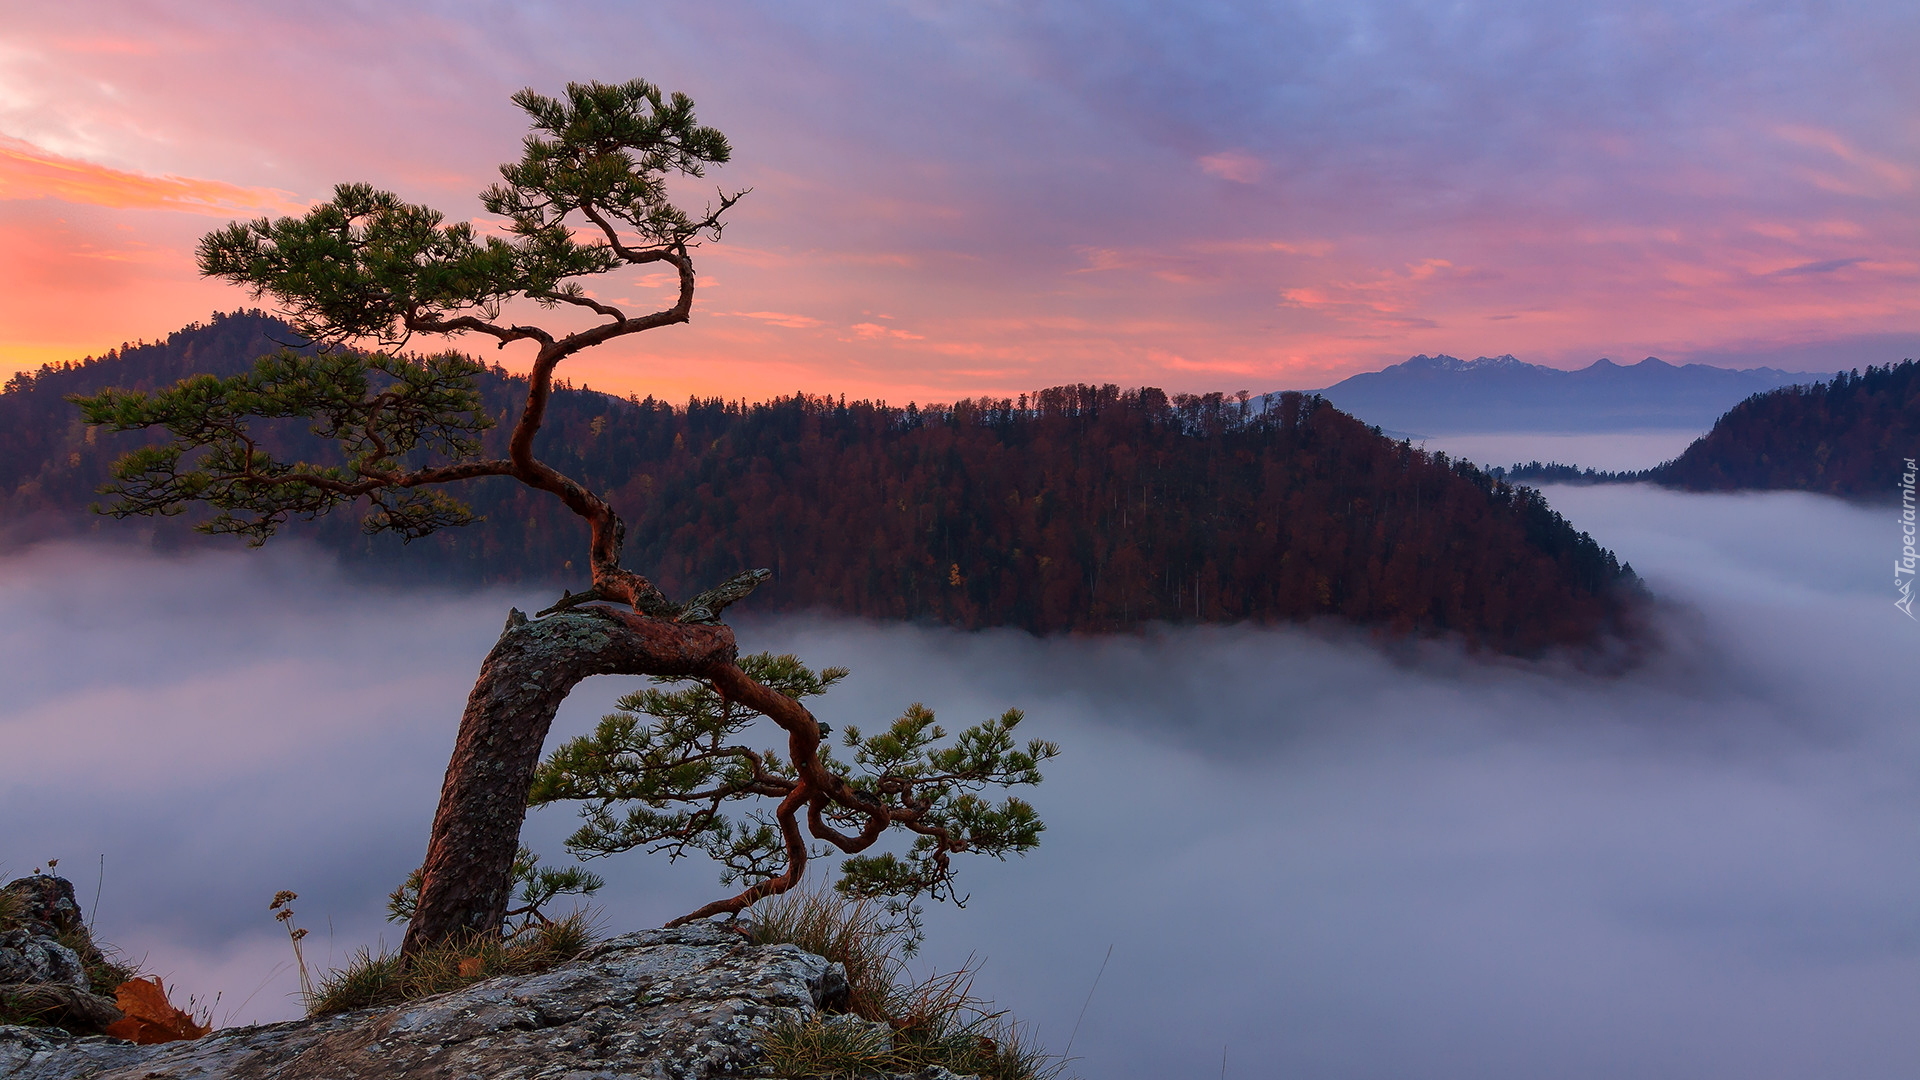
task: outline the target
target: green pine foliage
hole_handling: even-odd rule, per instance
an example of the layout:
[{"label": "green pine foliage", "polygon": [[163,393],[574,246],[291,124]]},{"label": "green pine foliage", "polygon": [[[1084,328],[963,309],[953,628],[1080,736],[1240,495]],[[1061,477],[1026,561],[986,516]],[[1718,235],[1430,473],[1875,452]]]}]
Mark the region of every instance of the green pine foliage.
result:
[{"label": "green pine foliage", "polygon": [[441,212],[360,183],[340,184],[331,199],[301,217],[237,222],[204,237],[198,250],[202,272],[249,288],[256,298],[271,294],[301,335],[330,344],[371,340],[398,347],[417,333],[488,333],[502,340],[553,340],[537,327],[492,327],[506,300],[522,296],[549,307],[565,303],[608,315],[611,309],[588,298],[580,279],[648,262],[669,262],[699,235],[719,236],[719,217],[739,196],[728,196],[697,220],[668,199],[667,173],[701,178],[707,165],[726,163],[731,149],[721,132],[695,123],[692,102],[683,94],[668,95],[643,79],[620,84],[570,83],[563,99],[523,90],[512,99],[534,122],[520,162],[501,166],[502,181],[480,194],[484,208],[509,220],[508,236],[479,236],[469,221],[446,223]]},{"label": "green pine foliage", "polygon": [[[703,681],[654,678],[656,684],[623,697],[592,733],[567,740],[536,771],[530,803],[579,802],[583,823],[565,842],[576,858],[597,858],[637,849],[678,857],[697,851],[719,864],[723,884],[751,886],[789,873],[791,849],[768,810],[798,787],[798,775],[781,751],[745,745],[759,714],[723,697]],[[1040,764],[1058,754],[1058,746],[1040,739],[1017,745],[1014,734],[1023,717],[1017,709],[949,736],[929,709],[916,703],[884,730],[869,735],[849,725],[839,739],[846,761],[823,743],[819,758],[828,771],[844,777],[858,795],[887,807],[889,819],[831,804],[810,813],[806,825],[815,840],[896,830],[913,836],[905,852],[857,853],[842,859],[836,888],[850,897],[878,900],[911,927],[918,898],[957,902],[951,855],[970,852],[1004,859],[1037,847],[1044,826],[1031,805],[1014,795],[996,801],[982,796],[986,790],[1040,784]],[[754,679],[797,700],[821,695],[849,674],[845,668],[810,669],[794,656],[764,653],[740,658],[739,667]]]},{"label": "green pine foliage", "polygon": [[[158,427],[172,436],[166,441],[139,447],[113,463],[113,480],[100,489],[111,500],[99,511],[119,517],[180,514],[200,502],[218,511],[196,527],[207,533],[241,535],[257,547],[293,516],[311,520],[365,496],[373,507],[360,521],[366,533],[392,531],[410,540],[474,520],[469,508],[432,485],[460,476],[455,463],[481,453],[477,434],[492,426],[473,381],[481,365],[459,354],[413,357],[338,351],[316,354],[284,349],[257,361],[252,371],[228,377],[198,374],[160,391],[109,389],[75,397],[86,423],[117,433]],[[330,448],[339,465],[281,459],[265,444],[258,429],[278,420],[308,421],[308,433]]]},{"label": "green pine foliage", "polygon": [[[605,886],[604,879],[582,867],[549,868],[539,866],[540,857],[524,845],[520,845],[510,871],[510,886],[519,890],[519,906],[507,909],[500,936],[510,940],[541,927],[553,925],[556,921],[545,913],[546,906],[562,895],[591,896]],[[416,869],[388,896],[388,922],[409,922],[415,914],[422,878],[421,870]]]}]

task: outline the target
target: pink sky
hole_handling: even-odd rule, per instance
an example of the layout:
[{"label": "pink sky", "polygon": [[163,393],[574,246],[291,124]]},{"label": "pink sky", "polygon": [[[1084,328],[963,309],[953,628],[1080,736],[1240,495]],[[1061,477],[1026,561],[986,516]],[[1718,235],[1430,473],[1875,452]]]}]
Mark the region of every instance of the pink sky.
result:
[{"label": "pink sky", "polygon": [[[722,241],[700,251],[701,289],[693,323],[633,338],[570,362],[572,379],[619,392],[759,398],[797,390],[928,401],[1087,380],[1194,390],[1316,387],[1426,351],[1581,366],[1603,355],[1826,371],[1920,352],[1920,113],[1910,55],[1920,24],[1902,4],[1814,14],[1790,5],[1678,13],[1635,2],[1576,17],[1529,5],[1430,5],[1400,1],[1321,9],[1261,3],[1180,16],[1116,5],[847,7],[723,2],[669,15],[616,4],[162,5],[116,2],[12,12],[0,70],[0,373],[159,337],[211,312],[251,304],[241,291],[196,277],[194,240],[231,218],[293,212],[345,180],[366,180],[462,218],[526,129],[507,96],[524,85],[555,93],[569,80],[644,77],[694,96],[702,120],[729,133],[736,159],[710,179],[751,189]],[[597,291],[638,304],[667,293],[665,279],[626,274]]]}]

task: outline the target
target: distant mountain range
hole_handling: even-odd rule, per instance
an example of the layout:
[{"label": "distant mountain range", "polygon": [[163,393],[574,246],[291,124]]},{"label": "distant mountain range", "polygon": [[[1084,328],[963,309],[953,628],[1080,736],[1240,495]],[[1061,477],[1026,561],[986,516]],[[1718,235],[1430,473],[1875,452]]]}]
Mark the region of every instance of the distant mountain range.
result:
[{"label": "distant mountain range", "polygon": [[[1277,394],[1269,410],[1228,397],[1079,385],[1042,390],[1025,403],[987,399],[922,408],[799,396],[760,403],[626,399],[560,386],[534,449],[546,460],[605,494],[628,519],[628,561],[680,596],[749,567],[771,567],[775,579],[754,595],[752,611],[829,609],[862,616],[1051,633],[1122,630],[1151,622],[1270,622],[1336,617],[1393,634],[1450,634],[1479,646],[1523,654],[1592,640],[1625,620],[1637,590],[1631,570],[1552,510],[1538,493],[1381,435],[1311,395]],[[86,512],[115,457],[148,440],[85,428],[67,397],[111,386],[154,389],[194,372],[232,375],[296,336],[289,325],[254,312],[220,316],[156,342],[14,376],[0,393],[0,542],[69,535],[140,538],[163,547],[200,542],[183,518],[115,522]],[[361,533],[353,513],[288,525],[288,532],[328,547],[357,569],[416,580],[584,584],[582,526],[553,499],[496,477],[453,491],[488,520],[409,544]],[[505,417],[526,394],[525,382],[495,367],[475,378],[487,414]],[[255,429],[269,451],[334,463],[330,449],[292,425]],[[504,429],[485,433],[491,452],[504,455]]]},{"label": "distant mountain range", "polygon": [[1338,407],[1367,423],[1397,433],[1431,435],[1503,431],[1598,432],[1661,428],[1709,428],[1720,415],[1753,394],[1824,379],[1825,375],[1765,368],[1738,370],[1698,364],[1672,365],[1652,357],[1624,367],[1604,358],[1582,369],[1570,371],[1522,362],[1510,355],[1464,361],[1453,357],[1420,355],[1380,371],[1359,374],[1318,392]]},{"label": "distant mountain range", "polygon": [[1812,491],[1867,502],[1898,501],[1907,459],[1920,454],[1920,363],[1910,360],[1897,364],[1838,374],[1830,381],[1784,387],[1750,397],[1730,410],[1676,459],[1639,472],[1606,472],[1565,464],[1536,462],[1491,470],[1495,475],[1518,484],[1651,482],[1693,491],[1782,490]]}]

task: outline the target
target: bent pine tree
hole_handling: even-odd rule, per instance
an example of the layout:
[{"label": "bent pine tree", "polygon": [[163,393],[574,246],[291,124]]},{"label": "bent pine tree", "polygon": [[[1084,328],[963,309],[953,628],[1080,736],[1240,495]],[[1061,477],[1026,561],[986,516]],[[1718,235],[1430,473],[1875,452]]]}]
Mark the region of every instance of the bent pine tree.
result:
[{"label": "bent pine tree", "polygon": [[[770,575],[750,569],[680,603],[621,562],[625,525],[605,498],[533,454],[561,361],[618,337],[689,321],[696,281],[692,253],[702,235],[718,240],[724,214],[744,193],[724,193],[696,217],[669,200],[665,181],[728,161],[731,147],[720,131],[696,124],[691,100],[637,80],[623,84],[570,84],[563,99],[522,91],[512,99],[533,119],[523,156],[480,196],[486,210],[507,220],[506,236],[479,236],[473,227],[364,184],[345,184],[302,217],[234,223],[202,239],[200,270],[272,298],[298,331],[323,347],[317,356],[287,350],[234,377],[196,376],[156,393],[111,390],[75,399],[88,422],[115,430],[162,429],[168,436],[117,461],[106,513],[175,515],[198,503],[216,511],[200,528],[262,543],[292,517],[311,519],[366,500],[365,530],[416,538],[476,519],[443,485],[502,476],[551,495],[588,525],[590,582],[531,619],[514,610],[469,696],[440,797],[403,956],[462,933],[498,933],[509,904],[510,877],[540,749],[559,705],[576,683],[602,673],[698,680],[723,699],[770,718],[785,731],[791,780],[774,811],[786,869],[686,917],[735,912],[796,884],[806,864],[806,834],[848,854],[865,852],[893,827],[913,832],[933,872],[874,877],[872,888],[899,891],[944,884],[950,852],[1021,852],[1036,844],[1040,823],[1011,798],[995,814],[935,817],[920,802],[896,800],[848,781],[821,751],[823,728],[801,703],[743,671],[722,613]],[[457,354],[417,357],[398,352],[417,334],[470,335],[534,347],[528,387],[503,458],[485,458],[476,434],[491,426],[473,383],[480,364]],[[588,294],[583,279],[658,264],[678,275],[673,305],[637,316]],[[318,461],[282,459],[262,447],[261,431],[303,421],[316,439]],[[508,302],[525,301],[593,320],[570,333],[502,318]]]}]

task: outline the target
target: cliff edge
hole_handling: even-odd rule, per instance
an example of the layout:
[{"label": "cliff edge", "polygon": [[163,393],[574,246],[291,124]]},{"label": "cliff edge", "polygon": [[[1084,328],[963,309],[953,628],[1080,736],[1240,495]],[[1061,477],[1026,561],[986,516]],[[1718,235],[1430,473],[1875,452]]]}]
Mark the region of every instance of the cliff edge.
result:
[{"label": "cliff edge", "polygon": [[[763,1036],[782,1022],[804,1022],[841,1004],[848,990],[842,966],[789,944],[753,945],[725,925],[708,923],[628,934],[600,943],[578,958],[542,974],[497,978],[411,1003],[278,1024],[221,1030],[200,1039],[143,1046],[104,1036],[72,1036],[52,1027],[0,1027],[0,1077],[15,1080],[407,1080],[486,1078],[594,1080],[680,1080],[775,1075],[761,1064]],[[952,1073],[936,1068],[918,1074],[913,1080],[955,1080]],[[868,1024],[848,1015],[835,1023]]]}]

